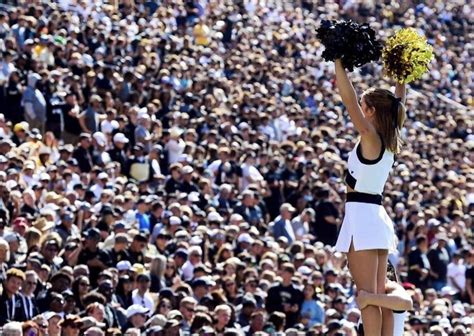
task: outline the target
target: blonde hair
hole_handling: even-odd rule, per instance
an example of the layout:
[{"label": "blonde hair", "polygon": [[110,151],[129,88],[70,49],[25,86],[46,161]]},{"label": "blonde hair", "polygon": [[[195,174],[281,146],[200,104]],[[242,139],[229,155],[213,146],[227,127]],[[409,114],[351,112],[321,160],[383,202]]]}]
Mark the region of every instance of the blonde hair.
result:
[{"label": "blonde hair", "polygon": [[401,130],[406,117],[406,111],[405,106],[402,101],[398,98],[389,90],[372,88],[364,92],[363,97],[367,106],[375,109],[375,126],[381,137],[385,148],[396,154],[400,152],[403,142],[401,136]]},{"label": "blonde hair", "polygon": [[150,270],[151,274],[153,274],[161,278],[163,277],[166,269],[167,260],[165,256],[161,255],[158,255],[151,261],[150,266]]}]

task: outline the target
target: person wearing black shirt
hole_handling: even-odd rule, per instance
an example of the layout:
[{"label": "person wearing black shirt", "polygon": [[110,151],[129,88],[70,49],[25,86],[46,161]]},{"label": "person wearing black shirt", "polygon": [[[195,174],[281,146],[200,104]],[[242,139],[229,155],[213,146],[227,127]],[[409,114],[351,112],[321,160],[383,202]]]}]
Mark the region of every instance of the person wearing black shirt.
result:
[{"label": "person wearing black shirt", "polygon": [[474,304],[474,251],[469,251],[466,255],[467,262],[465,276],[466,280],[466,299],[468,303]]},{"label": "person wearing black shirt", "polygon": [[130,256],[129,260],[132,265],[136,263],[144,264],[144,254],[143,252],[147,246],[148,240],[143,234],[137,234],[133,239],[133,240],[128,251],[128,252]]},{"label": "person wearing black shirt", "polygon": [[96,285],[99,273],[106,268],[106,264],[108,257],[106,251],[98,249],[98,244],[100,240],[100,231],[94,228],[86,230],[84,245],[84,247],[80,253],[78,259],[78,264],[84,264],[89,267],[90,275],[90,281],[92,286]]},{"label": "person wearing black shirt", "polygon": [[286,314],[286,329],[294,326],[297,322],[301,306],[304,300],[303,292],[292,284],[292,278],[295,272],[293,264],[289,263],[282,264],[282,283],[275,285],[269,289],[265,305],[269,314],[276,311],[282,312]]},{"label": "person wearing black shirt", "polygon": [[25,278],[25,274],[20,270],[13,268],[7,272],[5,281],[3,287],[3,291],[0,297],[0,325],[3,325],[8,322],[13,321],[23,322],[27,320],[27,313],[22,294],[19,292]]},{"label": "person wearing black shirt", "polygon": [[63,138],[65,143],[69,143],[74,144],[80,136],[82,129],[79,118],[80,111],[77,102],[76,94],[72,93],[68,93],[65,98],[66,103],[62,108],[64,127]]},{"label": "person wearing black shirt", "polygon": [[265,180],[267,181],[269,190],[270,190],[270,195],[264,198],[270,215],[271,220],[275,219],[279,214],[280,210],[280,206],[284,203],[283,188],[283,183],[279,167],[280,163],[278,159],[275,159],[270,162],[270,167],[268,171],[265,175]]},{"label": "person wearing black shirt", "polygon": [[5,104],[2,106],[4,115],[7,120],[11,121],[13,125],[25,120],[24,119],[24,111],[21,105],[22,93],[22,89],[20,83],[20,79],[18,71],[13,71],[10,75],[8,83],[5,89]]},{"label": "person wearing black shirt", "polygon": [[428,248],[428,244],[426,236],[421,235],[416,238],[416,244],[417,246],[412,249],[408,255],[408,267],[409,267],[407,280],[414,285],[422,290],[424,290],[428,287],[430,264],[427,254]]},{"label": "person wearing black shirt", "polygon": [[334,246],[336,242],[338,234],[338,221],[339,213],[337,209],[332,202],[328,201],[329,195],[329,188],[323,188],[317,192],[316,195],[319,201],[318,202],[315,209],[316,214],[314,232],[317,238],[317,240],[322,242],[326,245]]},{"label": "person wearing black shirt", "polygon": [[123,233],[117,233],[115,236],[114,247],[106,251],[108,255],[107,265],[111,267],[116,267],[117,263],[123,260],[129,260],[129,255],[127,251],[126,251],[128,243],[128,238],[127,234]]},{"label": "person wearing black shirt", "polygon": [[198,192],[199,190],[195,183],[192,181],[193,177],[193,171],[194,171],[192,167],[188,165],[188,166],[183,167],[182,172],[183,180],[180,185],[179,188],[180,191],[188,194],[192,192]]},{"label": "person wearing black shirt", "polygon": [[125,146],[130,142],[123,133],[116,133],[113,137],[113,148],[108,151],[110,158],[113,162],[117,162],[120,164],[121,174],[126,174],[126,169],[127,155],[125,150]]},{"label": "person wearing black shirt", "polygon": [[285,167],[281,173],[280,178],[284,182],[284,186],[283,191],[285,199],[289,199],[291,195],[295,192],[298,184],[298,176],[297,172],[295,168],[296,162],[292,155],[288,155],[286,159]]},{"label": "person wearing black shirt", "polygon": [[167,193],[167,194],[171,194],[176,192],[176,191],[180,189],[181,184],[180,180],[181,176],[181,164],[177,163],[170,165],[170,178],[165,182],[165,186],[164,188]]},{"label": "person wearing black shirt", "polygon": [[446,233],[441,232],[436,235],[437,242],[429,251],[427,255],[430,263],[431,268],[430,273],[431,285],[435,290],[440,291],[443,287],[447,285],[447,269],[450,259],[447,249],[446,251],[447,238]]},{"label": "person wearing black shirt", "polygon": [[52,285],[50,287],[46,287],[38,294],[37,299],[37,304],[40,311],[44,312],[50,309],[51,302],[53,301],[53,297],[57,297],[59,292],[60,293],[66,290],[71,288],[72,282],[72,277],[68,274],[61,271],[54,273],[54,274],[49,281]]},{"label": "person wearing black shirt", "polygon": [[48,100],[47,104],[46,117],[47,121],[46,126],[46,131],[51,131],[55,135],[56,139],[61,139],[62,135],[63,125],[63,116],[68,113],[70,109],[72,109],[73,105],[68,104],[64,102],[61,98],[58,93],[52,95],[52,97]]},{"label": "person wearing black shirt", "polygon": [[89,134],[85,133],[81,133],[79,137],[80,141],[77,147],[73,152],[73,156],[77,161],[81,172],[90,172],[92,168],[93,164],[92,157],[90,150],[91,146],[91,138]]}]

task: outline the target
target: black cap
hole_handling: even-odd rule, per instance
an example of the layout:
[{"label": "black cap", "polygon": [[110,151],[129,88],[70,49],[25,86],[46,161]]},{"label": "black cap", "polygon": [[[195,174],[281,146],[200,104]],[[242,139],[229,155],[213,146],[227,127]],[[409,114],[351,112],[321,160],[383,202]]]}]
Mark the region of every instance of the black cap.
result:
[{"label": "black cap", "polygon": [[84,236],[85,236],[86,239],[95,239],[100,240],[100,231],[98,229],[94,228],[91,228],[86,231]]},{"label": "black cap", "polygon": [[74,296],[73,292],[69,289],[68,289],[66,290],[65,290],[61,293],[64,298],[70,297],[74,297]]},{"label": "black cap", "polygon": [[140,143],[136,144],[133,148],[134,151],[142,151],[144,150],[144,146]]},{"label": "black cap", "polygon": [[207,281],[201,278],[199,278],[192,281],[192,288],[195,288],[201,286],[206,286],[207,288],[208,284]]}]

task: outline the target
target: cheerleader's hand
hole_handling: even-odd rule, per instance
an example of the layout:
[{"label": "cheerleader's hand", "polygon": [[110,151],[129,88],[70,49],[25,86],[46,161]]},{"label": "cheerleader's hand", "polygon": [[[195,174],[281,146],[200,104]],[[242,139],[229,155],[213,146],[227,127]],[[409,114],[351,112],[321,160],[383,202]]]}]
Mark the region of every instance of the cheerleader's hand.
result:
[{"label": "cheerleader's hand", "polygon": [[359,290],[356,297],[356,301],[358,305],[360,310],[361,310],[368,306],[368,299],[369,293],[363,290]]}]

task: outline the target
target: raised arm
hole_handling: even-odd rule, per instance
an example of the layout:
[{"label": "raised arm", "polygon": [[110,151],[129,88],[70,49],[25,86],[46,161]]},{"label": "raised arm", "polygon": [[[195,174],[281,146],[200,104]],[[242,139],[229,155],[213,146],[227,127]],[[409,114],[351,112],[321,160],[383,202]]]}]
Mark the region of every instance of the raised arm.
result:
[{"label": "raised arm", "polygon": [[399,98],[400,98],[402,103],[405,104],[406,100],[406,86],[405,84],[401,84],[397,82],[395,88],[395,96]]},{"label": "raised arm", "polygon": [[373,134],[376,135],[376,131],[370,122],[365,118],[358,100],[357,95],[354,89],[352,84],[349,79],[340,59],[335,60],[335,68],[337,84],[338,89],[343,102],[355,127],[362,137]]}]

